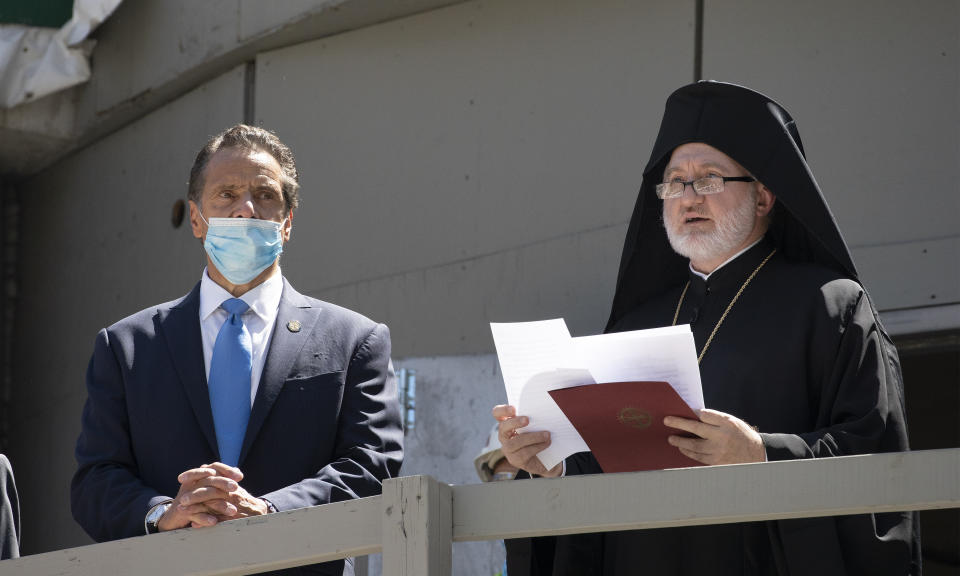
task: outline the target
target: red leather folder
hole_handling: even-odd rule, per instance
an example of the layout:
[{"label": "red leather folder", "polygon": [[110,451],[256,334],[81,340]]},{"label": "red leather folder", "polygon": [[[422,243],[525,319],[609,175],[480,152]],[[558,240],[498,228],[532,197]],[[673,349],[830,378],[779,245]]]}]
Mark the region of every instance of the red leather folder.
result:
[{"label": "red leather folder", "polygon": [[702,464],[685,456],[667,441],[668,435],[687,435],[682,431],[664,426],[663,419],[667,414],[697,420],[695,413],[667,382],[617,382],[586,385],[554,390],[548,392],[583,438],[605,473],[610,473],[698,466]]}]

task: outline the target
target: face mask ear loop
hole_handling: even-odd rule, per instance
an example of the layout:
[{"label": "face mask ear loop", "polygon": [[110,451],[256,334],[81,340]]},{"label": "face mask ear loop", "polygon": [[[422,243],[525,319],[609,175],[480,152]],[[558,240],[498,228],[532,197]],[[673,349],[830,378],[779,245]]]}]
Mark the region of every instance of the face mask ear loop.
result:
[{"label": "face mask ear loop", "polygon": [[[209,223],[204,217],[200,208],[199,204],[197,204],[197,209],[198,213],[203,221],[209,230]],[[207,257],[203,257],[203,263],[206,270],[208,263]]]}]

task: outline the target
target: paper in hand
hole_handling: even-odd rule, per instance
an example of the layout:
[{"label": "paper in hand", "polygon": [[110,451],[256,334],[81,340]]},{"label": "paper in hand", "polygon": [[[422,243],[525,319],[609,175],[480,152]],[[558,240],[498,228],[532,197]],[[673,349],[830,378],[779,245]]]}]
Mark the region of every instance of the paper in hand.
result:
[{"label": "paper in hand", "polygon": [[703,408],[702,390],[693,337],[688,325],[575,338],[571,338],[563,319],[518,323],[492,323],[491,327],[505,384],[508,402],[517,409],[517,414],[527,416],[531,422],[522,432],[547,431],[551,432],[551,445],[537,456],[549,470],[569,455],[588,450],[586,443],[549,394],[552,390],[597,383],[658,380],[668,382],[693,410]]}]

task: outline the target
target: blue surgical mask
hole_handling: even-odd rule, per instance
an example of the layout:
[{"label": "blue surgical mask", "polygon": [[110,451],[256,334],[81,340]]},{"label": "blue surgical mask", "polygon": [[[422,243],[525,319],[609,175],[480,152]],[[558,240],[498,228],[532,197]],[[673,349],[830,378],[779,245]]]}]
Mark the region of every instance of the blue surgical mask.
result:
[{"label": "blue surgical mask", "polygon": [[239,285],[249,283],[274,262],[283,251],[282,229],[286,221],[278,222],[249,218],[210,218],[208,222],[200,212],[201,217],[207,225],[207,230],[204,247],[211,261],[218,271],[232,284]]}]

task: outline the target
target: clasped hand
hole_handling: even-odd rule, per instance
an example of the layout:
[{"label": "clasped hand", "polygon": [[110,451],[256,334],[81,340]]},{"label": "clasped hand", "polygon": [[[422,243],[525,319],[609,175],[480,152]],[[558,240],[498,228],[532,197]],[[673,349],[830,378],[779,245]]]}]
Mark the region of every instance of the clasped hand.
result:
[{"label": "clasped hand", "polygon": [[180,488],[176,497],[157,525],[160,531],[173,530],[189,526],[195,528],[214,525],[221,521],[265,514],[269,512],[266,502],[249,494],[239,483],[243,477],[243,473],[237,468],[218,462],[182,472],[178,477]]}]

